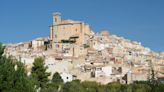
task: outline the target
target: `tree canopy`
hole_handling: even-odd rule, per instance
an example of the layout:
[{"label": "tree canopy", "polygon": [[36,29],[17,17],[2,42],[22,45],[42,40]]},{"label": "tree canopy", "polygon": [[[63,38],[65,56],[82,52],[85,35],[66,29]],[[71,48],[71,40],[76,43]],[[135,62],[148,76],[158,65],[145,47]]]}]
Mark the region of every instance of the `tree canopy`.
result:
[{"label": "tree canopy", "polygon": [[24,67],[24,63],[23,65],[22,63],[17,61],[18,60],[15,60],[10,57],[3,56],[4,50],[5,47],[0,44],[0,92],[35,92],[33,81],[32,82],[28,76],[27,75]]},{"label": "tree canopy", "polygon": [[35,80],[36,88],[39,89],[39,88],[42,89],[46,88],[49,82],[48,76],[49,78],[50,74],[51,73],[46,72],[46,71],[48,67],[45,66],[44,59],[41,57],[37,57],[39,58],[35,58],[32,69],[31,74],[32,78]]}]

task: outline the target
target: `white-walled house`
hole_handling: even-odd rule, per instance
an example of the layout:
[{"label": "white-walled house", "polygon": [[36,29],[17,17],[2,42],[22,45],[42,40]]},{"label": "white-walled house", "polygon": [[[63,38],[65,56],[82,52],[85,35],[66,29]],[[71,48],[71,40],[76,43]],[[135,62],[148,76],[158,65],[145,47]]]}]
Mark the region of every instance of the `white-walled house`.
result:
[{"label": "white-walled house", "polygon": [[97,77],[102,76],[111,76],[112,72],[112,66],[105,66],[103,67],[97,67],[95,73],[96,78]]},{"label": "white-walled house", "polygon": [[95,43],[95,45],[93,45],[93,48],[97,50],[102,50],[110,46],[108,45],[110,44],[107,44]]},{"label": "white-walled house", "polygon": [[65,83],[68,82],[72,81],[73,79],[73,75],[72,75],[68,73],[61,73],[60,75]]},{"label": "white-walled house", "polygon": [[112,66],[104,66],[106,67],[102,67],[102,71],[104,72],[105,76],[110,76],[112,73]]}]

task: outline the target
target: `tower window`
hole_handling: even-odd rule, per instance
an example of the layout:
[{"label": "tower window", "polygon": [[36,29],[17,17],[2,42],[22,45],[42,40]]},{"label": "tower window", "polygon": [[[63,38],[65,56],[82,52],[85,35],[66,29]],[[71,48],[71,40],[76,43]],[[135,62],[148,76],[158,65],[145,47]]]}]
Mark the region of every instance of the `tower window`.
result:
[{"label": "tower window", "polygon": [[55,18],[55,22],[57,22],[57,18]]}]

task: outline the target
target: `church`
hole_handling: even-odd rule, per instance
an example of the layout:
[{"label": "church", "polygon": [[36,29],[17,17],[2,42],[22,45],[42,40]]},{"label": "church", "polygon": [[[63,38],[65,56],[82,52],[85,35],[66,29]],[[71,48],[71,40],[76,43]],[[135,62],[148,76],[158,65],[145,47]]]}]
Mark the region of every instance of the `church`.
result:
[{"label": "church", "polygon": [[51,42],[52,40],[52,46],[56,46],[53,44],[62,43],[74,43],[78,45],[82,45],[87,44],[87,39],[88,39],[94,34],[91,30],[90,26],[87,24],[81,21],[67,20],[62,20],[61,15],[62,14],[58,12],[54,12],[56,13],[53,13],[53,22],[51,26],[50,24],[50,37],[49,35]]}]

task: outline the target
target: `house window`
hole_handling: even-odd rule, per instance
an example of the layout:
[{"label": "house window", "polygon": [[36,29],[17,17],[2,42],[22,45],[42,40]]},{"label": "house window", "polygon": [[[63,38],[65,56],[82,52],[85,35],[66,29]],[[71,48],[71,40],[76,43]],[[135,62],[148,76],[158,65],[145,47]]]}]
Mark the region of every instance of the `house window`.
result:
[{"label": "house window", "polygon": [[76,32],[79,30],[75,29]]},{"label": "house window", "polygon": [[57,35],[55,35],[55,38],[57,38]]},{"label": "house window", "polygon": [[56,48],[59,48],[59,45],[57,43]]},{"label": "house window", "polygon": [[96,69],[97,71],[101,71],[103,69],[101,67],[97,67]]}]

